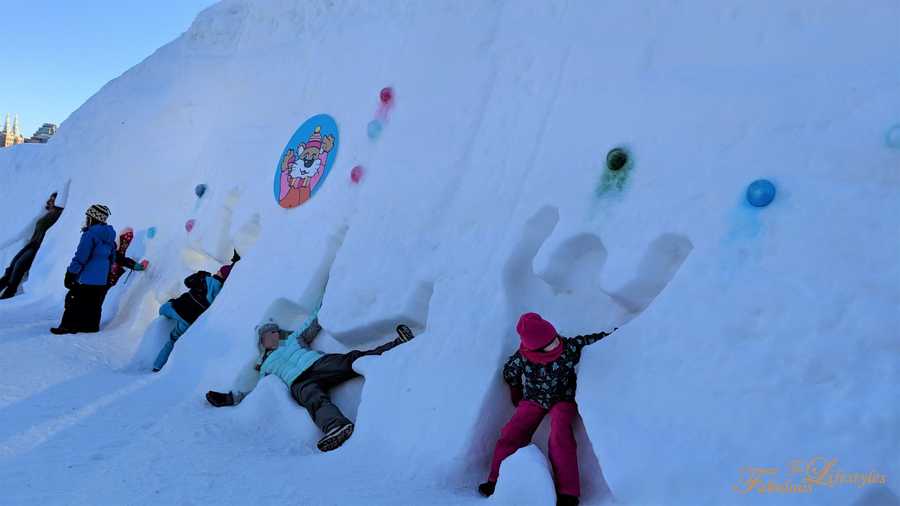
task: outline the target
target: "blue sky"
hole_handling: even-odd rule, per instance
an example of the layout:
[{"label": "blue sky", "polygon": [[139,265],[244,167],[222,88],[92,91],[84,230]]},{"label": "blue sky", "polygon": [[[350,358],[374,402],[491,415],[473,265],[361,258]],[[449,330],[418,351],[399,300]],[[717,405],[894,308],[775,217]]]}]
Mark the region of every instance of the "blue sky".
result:
[{"label": "blue sky", "polygon": [[6,113],[18,113],[23,133],[28,137],[44,122],[60,123],[106,83],[121,74],[188,29],[196,15],[216,0],[18,0],[2,3],[0,10],[0,36],[4,57],[0,69],[0,123]]}]

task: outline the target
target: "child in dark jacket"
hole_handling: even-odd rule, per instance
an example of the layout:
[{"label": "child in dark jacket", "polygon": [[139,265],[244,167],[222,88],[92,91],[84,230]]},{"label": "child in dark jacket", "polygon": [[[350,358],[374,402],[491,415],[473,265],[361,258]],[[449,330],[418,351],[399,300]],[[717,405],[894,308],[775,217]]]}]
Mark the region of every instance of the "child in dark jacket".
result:
[{"label": "child in dark jacket", "polygon": [[503,378],[510,387],[512,402],[517,407],[512,417],[502,430],[494,452],[488,481],[479,486],[479,490],[485,497],[493,494],[499,474],[501,462],[520,448],[528,445],[545,415],[551,416],[551,428],[549,442],[549,456],[553,470],[559,505],[577,505],[580,494],[580,485],[576,446],[572,425],[578,413],[575,401],[576,383],[575,367],[580,360],[583,347],[596,342],[610,334],[605,332],[569,338],[559,336],[553,325],[534,312],[520,316],[517,326],[521,341],[520,349],[508,359],[503,370]]},{"label": "child in dark jacket", "polygon": [[170,338],[165,344],[159,353],[153,367],[153,372],[159,372],[167,362],[176,342],[199,317],[205,310],[209,308],[221,290],[235,263],[241,259],[235,250],[231,265],[223,265],[215,275],[201,270],[185,278],[184,283],[188,291],[162,305],[159,310],[160,315],[172,320],[175,324],[170,334]]},{"label": "child in dark jacket", "polygon": [[116,243],[116,231],[105,222],[110,214],[109,208],[103,205],[94,204],[86,212],[86,221],[78,247],[65,275],[64,285],[69,290],[65,302],[65,308],[60,325],[50,330],[55,334],[68,334],[82,332],[98,332],[101,318],[102,307],[108,288],[108,276],[115,257]]},{"label": "child in dark jacket", "polygon": [[7,299],[16,295],[18,288],[24,277],[28,272],[47,232],[58,220],[64,208],[56,204],[57,193],[53,192],[48,199],[45,205],[46,213],[38,219],[35,224],[32,236],[22,249],[13,258],[0,280],[0,289],[4,290],[0,295],[0,299]]}]

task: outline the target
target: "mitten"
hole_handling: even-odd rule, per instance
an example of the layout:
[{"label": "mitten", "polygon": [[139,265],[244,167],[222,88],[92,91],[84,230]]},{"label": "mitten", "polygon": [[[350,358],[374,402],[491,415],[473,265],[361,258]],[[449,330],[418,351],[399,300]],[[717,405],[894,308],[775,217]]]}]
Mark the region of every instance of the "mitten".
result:
[{"label": "mitten", "polygon": [[234,406],[234,401],[233,396],[231,392],[226,393],[222,393],[214,391],[210,391],[206,393],[206,398],[209,403],[216,407],[230,406]]},{"label": "mitten", "polygon": [[73,289],[78,283],[78,275],[79,274],[67,271],[65,274],[64,283],[65,288],[69,289]]},{"label": "mitten", "polygon": [[232,263],[233,264],[239,261],[241,258],[235,248],[231,261]]}]

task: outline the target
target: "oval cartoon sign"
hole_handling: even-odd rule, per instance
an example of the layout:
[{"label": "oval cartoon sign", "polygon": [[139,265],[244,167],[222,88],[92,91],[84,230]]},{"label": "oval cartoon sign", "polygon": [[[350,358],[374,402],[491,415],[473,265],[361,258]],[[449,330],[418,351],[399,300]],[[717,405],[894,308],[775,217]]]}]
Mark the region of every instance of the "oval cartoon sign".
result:
[{"label": "oval cartoon sign", "polygon": [[318,189],[324,182],[335,160],[338,148],[338,130],[335,120],[327,114],[320,114],[307,119],[295,132],[284,149],[276,167],[274,182],[274,196],[279,205],[285,208],[293,208],[301,205],[314,196]]}]

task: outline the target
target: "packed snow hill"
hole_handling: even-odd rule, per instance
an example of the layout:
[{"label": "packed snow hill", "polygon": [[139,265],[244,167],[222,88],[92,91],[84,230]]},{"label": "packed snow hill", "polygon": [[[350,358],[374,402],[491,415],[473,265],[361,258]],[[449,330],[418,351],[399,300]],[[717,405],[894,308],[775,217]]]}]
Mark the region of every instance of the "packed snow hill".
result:
[{"label": "packed snow hill", "polygon": [[609,505],[900,505],[900,158],[900,4],[889,2],[641,2],[224,0],[202,12],[184,34],[102,88],[64,122],[50,143],[0,150],[0,411],[0,504]]}]

